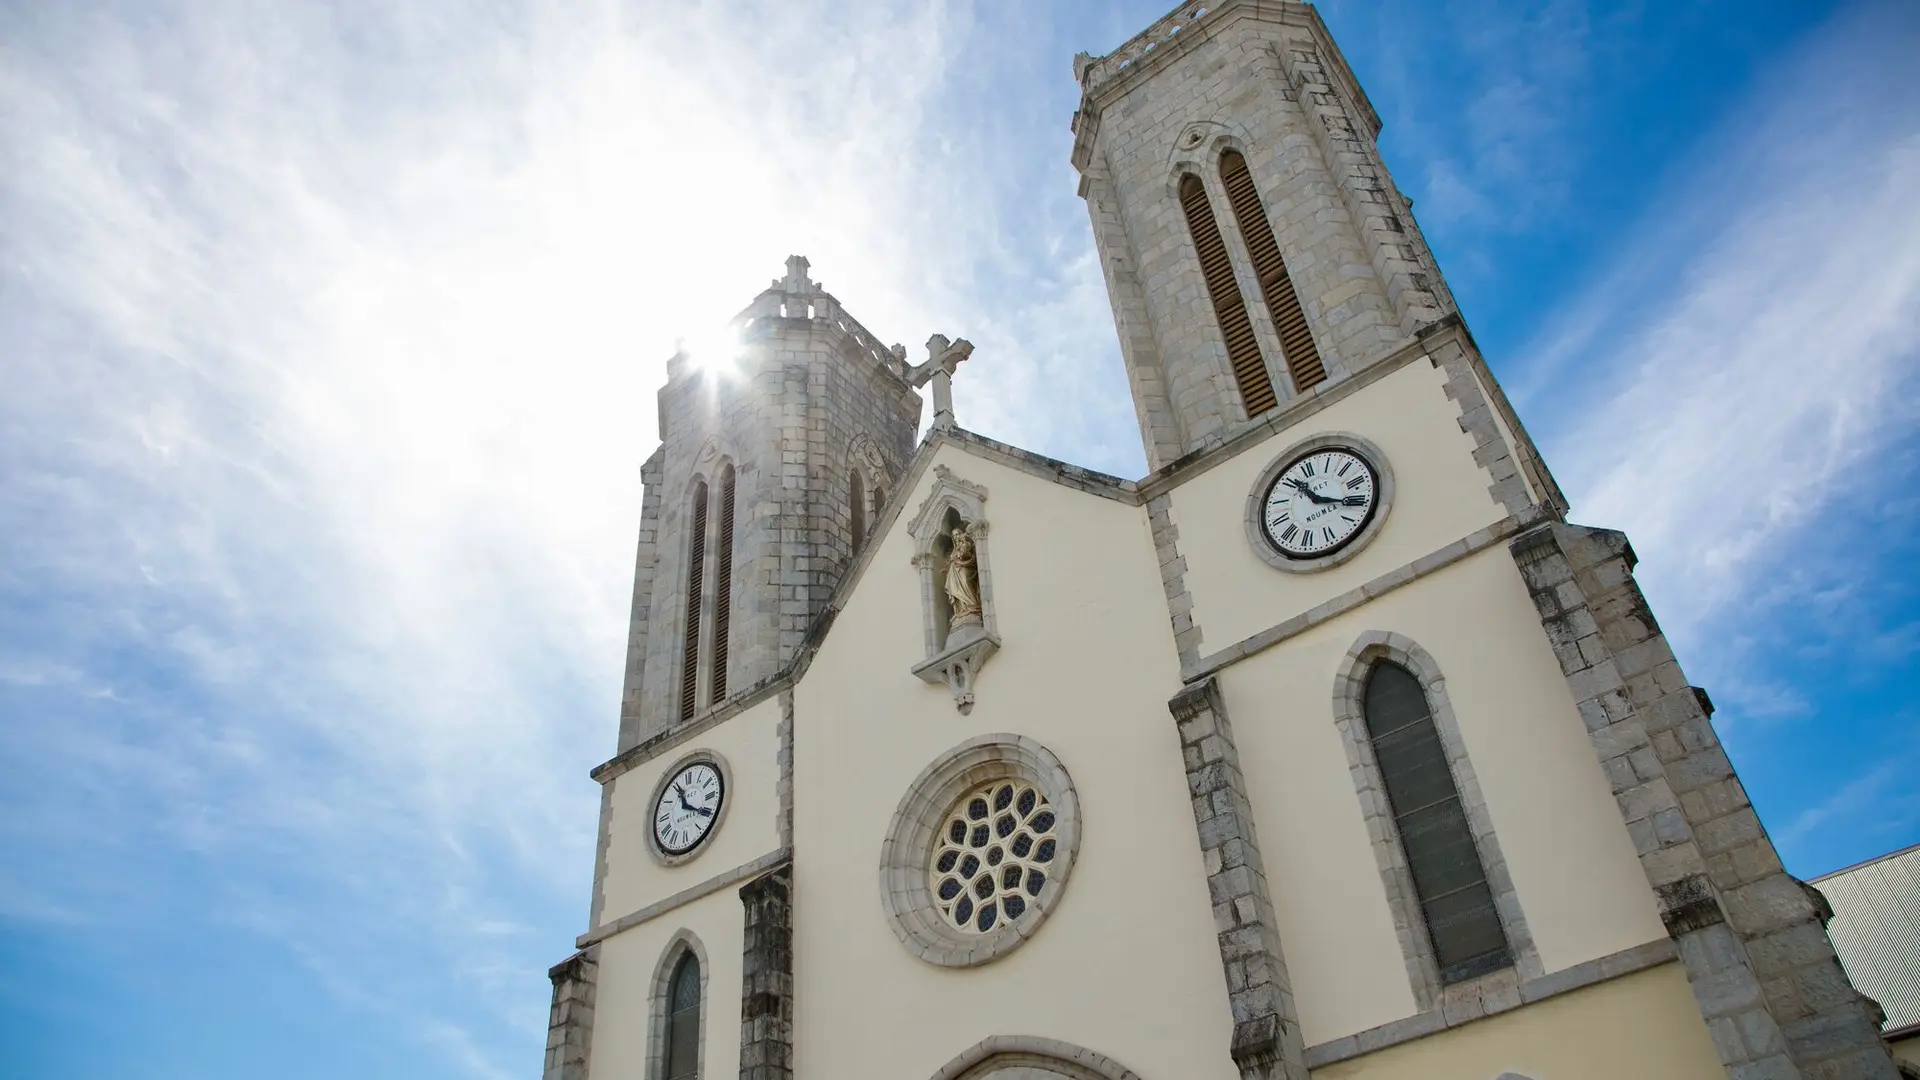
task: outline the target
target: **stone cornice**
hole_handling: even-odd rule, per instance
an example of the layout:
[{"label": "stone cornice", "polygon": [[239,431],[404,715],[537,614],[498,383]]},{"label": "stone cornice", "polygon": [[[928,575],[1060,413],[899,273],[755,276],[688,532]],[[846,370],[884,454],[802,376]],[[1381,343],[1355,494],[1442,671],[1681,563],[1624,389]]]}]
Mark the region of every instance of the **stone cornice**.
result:
[{"label": "stone cornice", "polygon": [[1106,56],[1076,61],[1076,73],[1084,94],[1071,126],[1076,137],[1071,161],[1082,174],[1089,169],[1102,111],[1147,79],[1210,38],[1235,19],[1246,18],[1275,25],[1298,27],[1310,32],[1325,57],[1341,95],[1356,109],[1369,137],[1377,137],[1382,122],[1313,6],[1288,0],[1189,0]]}]

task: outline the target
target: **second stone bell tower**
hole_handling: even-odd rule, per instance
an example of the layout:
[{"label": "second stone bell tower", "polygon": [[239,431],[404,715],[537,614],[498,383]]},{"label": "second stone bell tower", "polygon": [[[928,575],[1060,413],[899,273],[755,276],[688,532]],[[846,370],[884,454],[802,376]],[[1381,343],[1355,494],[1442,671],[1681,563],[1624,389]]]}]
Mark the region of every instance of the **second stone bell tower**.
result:
[{"label": "second stone bell tower", "polygon": [[1395,187],[1374,145],[1380,121],[1316,12],[1309,5],[1265,0],[1192,0],[1106,58],[1075,58],[1084,99],[1074,121],[1073,159],[1089,209],[1151,469],[1213,444],[1295,397],[1351,377],[1408,340],[1420,327],[1454,312],[1453,301],[1411,216],[1409,202]]},{"label": "second stone bell tower", "polygon": [[676,355],[668,363],[668,381],[658,394],[660,448],[641,467],[644,491],[619,739],[620,751],[705,713],[779,670],[791,659],[850,563],[912,453],[921,409],[901,347],[884,347],[809,275],[808,259],[793,255],[784,274],[733,319],[723,356]]}]

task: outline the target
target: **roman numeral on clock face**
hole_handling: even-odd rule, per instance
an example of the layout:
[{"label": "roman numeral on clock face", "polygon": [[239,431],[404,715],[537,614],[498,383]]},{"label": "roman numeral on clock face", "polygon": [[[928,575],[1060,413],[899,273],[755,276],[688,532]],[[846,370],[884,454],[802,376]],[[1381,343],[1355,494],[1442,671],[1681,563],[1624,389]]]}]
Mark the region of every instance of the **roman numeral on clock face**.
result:
[{"label": "roman numeral on clock face", "polygon": [[1373,466],[1357,452],[1337,446],[1297,457],[1284,466],[1264,492],[1264,514],[1260,521],[1267,541],[1282,554],[1298,558],[1320,558],[1354,540],[1373,515],[1376,479]]}]

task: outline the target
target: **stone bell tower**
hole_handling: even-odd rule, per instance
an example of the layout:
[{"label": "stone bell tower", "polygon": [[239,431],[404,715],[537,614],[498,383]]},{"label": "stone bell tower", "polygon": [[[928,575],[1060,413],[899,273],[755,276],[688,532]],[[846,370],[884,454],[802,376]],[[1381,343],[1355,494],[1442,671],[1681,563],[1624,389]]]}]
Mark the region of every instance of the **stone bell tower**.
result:
[{"label": "stone bell tower", "polygon": [[1073,159],[1093,226],[1151,469],[1213,444],[1300,394],[1352,377],[1455,307],[1411,215],[1409,202],[1395,187],[1375,148],[1379,119],[1316,12],[1304,3],[1191,0],[1108,56],[1074,61],[1084,98],[1074,121]]},{"label": "stone bell tower", "polygon": [[694,718],[776,672],[790,660],[837,584],[912,452],[921,409],[901,347],[885,348],[809,275],[805,257],[792,256],[785,273],[729,323],[738,344],[727,357],[674,356],[668,363],[668,381],[658,394],[660,446],[641,468],[644,491],[618,749]]}]

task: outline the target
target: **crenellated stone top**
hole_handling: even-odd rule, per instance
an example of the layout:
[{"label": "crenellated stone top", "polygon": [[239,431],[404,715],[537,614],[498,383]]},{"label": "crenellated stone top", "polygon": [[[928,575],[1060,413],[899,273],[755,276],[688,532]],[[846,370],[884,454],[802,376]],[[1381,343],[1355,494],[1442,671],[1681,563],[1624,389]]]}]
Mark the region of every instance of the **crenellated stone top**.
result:
[{"label": "crenellated stone top", "polygon": [[1218,4],[1217,0],[1189,0],[1106,56],[1095,58],[1083,52],[1074,57],[1075,77],[1085,91],[1090,91],[1113,76],[1128,68],[1157,48],[1172,39],[1189,25],[1203,17]]}]

